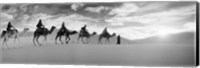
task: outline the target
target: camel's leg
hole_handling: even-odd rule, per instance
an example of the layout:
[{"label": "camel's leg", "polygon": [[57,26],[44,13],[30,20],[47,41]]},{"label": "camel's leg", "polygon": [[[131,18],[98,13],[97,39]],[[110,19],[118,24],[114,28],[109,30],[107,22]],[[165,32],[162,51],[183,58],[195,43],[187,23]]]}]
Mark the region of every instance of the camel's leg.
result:
[{"label": "camel's leg", "polygon": [[7,44],[7,43],[9,39],[5,37],[3,42],[3,46],[4,48],[4,44],[7,48],[9,48]]},{"label": "camel's leg", "polygon": [[3,38],[2,47],[2,51],[4,49],[5,41],[6,43],[6,38]]},{"label": "camel's leg", "polygon": [[36,39],[37,44],[39,44],[40,46],[43,45],[38,42],[40,41],[38,41],[40,36],[37,36]]},{"label": "camel's leg", "polygon": [[88,38],[89,42],[91,42],[91,40],[92,39]]},{"label": "camel's leg", "polygon": [[[16,42],[16,38],[19,44],[20,44],[20,40],[18,35],[17,34],[14,38],[14,44]],[[20,45],[18,46],[21,47]]]},{"label": "camel's leg", "polygon": [[78,36],[77,41],[79,43],[80,36]]},{"label": "camel's leg", "polygon": [[84,39],[83,37],[84,44],[87,44],[87,38]]},{"label": "camel's leg", "polygon": [[17,37],[18,42],[21,43],[20,38],[21,37]]},{"label": "camel's leg", "polygon": [[91,40],[88,36],[87,39],[87,45]]},{"label": "camel's leg", "polygon": [[60,44],[64,44],[62,41],[62,36],[59,36],[59,41],[62,43]]},{"label": "camel's leg", "polygon": [[44,35],[44,37],[43,42],[47,43],[47,35]]},{"label": "camel's leg", "polygon": [[103,38],[99,37],[98,42],[98,44],[102,44],[102,39]]},{"label": "camel's leg", "polygon": [[69,34],[66,34],[65,37],[65,42],[67,45],[70,39]]},{"label": "camel's leg", "polygon": [[1,48],[2,46],[2,51],[4,47],[4,40],[3,40],[2,44]]},{"label": "camel's leg", "polygon": [[[69,36],[66,37],[67,42],[66,40],[66,44],[68,44],[70,40],[71,40]],[[67,39],[68,38],[68,41]]]},{"label": "camel's leg", "polygon": [[17,38],[19,37],[16,35],[14,35],[14,39],[13,43],[15,43]]},{"label": "camel's leg", "polygon": [[4,48],[4,40],[2,43],[2,51]]},{"label": "camel's leg", "polygon": [[16,36],[17,42],[18,40],[19,47],[21,47],[21,43],[20,40],[18,36]]},{"label": "camel's leg", "polygon": [[107,38],[104,39],[106,45],[107,43],[108,45],[108,41]]},{"label": "camel's leg", "polygon": [[47,46],[47,36],[44,36],[44,40]]},{"label": "camel's leg", "polygon": [[57,33],[55,40],[55,44],[57,44],[57,39],[59,36]]},{"label": "camel's leg", "polygon": [[19,43],[21,42],[20,39],[20,37],[16,36],[18,37],[16,37]]},{"label": "camel's leg", "polygon": [[36,36],[37,35],[34,35],[33,40],[34,46],[36,46],[35,40]]},{"label": "camel's leg", "polygon": [[81,39],[81,41],[84,45],[84,40],[82,36]]},{"label": "camel's leg", "polygon": [[84,39],[83,37],[83,40],[84,44],[87,44],[87,38]]},{"label": "camel's leg", "polygon": [[68,44],[71,39],[69,36],[68,40],[69,38],[68,42]]},{"label": "camel's leg", "polygon": [[13,43],[15,43],[16,42],[17,36],[15,36],[14,39]]},{"label": "camel's leg", "polygon": [[110,44],[110,39],[108,37],[107,40],[108,44]]},{"label": "camel's leg", "polygon": [[98,40],[98,44],[100,44],[100,40]]},{"label": "camel's leg", "polygon": [[5,40],[5,44],[8,49],[9,49],[8,44],[9,39],[8,37],[6,42]]},{"label": "camel's leg", "polygon": [[8,49],[9,49],[7,42],[6,40],[6,44],[5,44]]},{"label": "camel's leg", "polygon": [[68,44],[69,38],[70,37],[66,37],[65,39],[65,43]]},{"label": "camel's leg", "polygon": [[65,39],[65,43],[68,44],[69,37],[66,37]]},{"label": "camel's leg", "polygon": [[89,41],[87,37],[86,39],[86,44],[88,44],[88,40]]}]

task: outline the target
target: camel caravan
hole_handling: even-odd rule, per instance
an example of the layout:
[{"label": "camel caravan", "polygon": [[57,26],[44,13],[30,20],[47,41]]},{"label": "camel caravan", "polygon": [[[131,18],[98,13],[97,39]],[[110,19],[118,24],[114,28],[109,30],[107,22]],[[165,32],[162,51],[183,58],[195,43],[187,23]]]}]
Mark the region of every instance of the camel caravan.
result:
[{"label": "camel caravan", "polygon": [[[61,27],[57,33],[56,37],[55,38],[55,44],[59,43],[57,41],[59,38],[59,42],[62,44],[68,44],[70,40],[71,40],[70,35],[73,35],[78,33],[78,35],[77,42],[81,41],[81,43],[86,44],[88,44],[90,41],[90,37],[95,36],[93,35],[97,35],[97,33],[96,32],[90,33],[89,33],[86,28],[87,26],[88,25],[84,25],[83,28],[82,26],[79,32],[74,30],[69,30],[69,29],[65,27],[65,23],[63,21]],[[3,39],[2,48],[5,46],[8,48],[8,44],[7,44],[10,38],[14,38],[13,44],[16,40],[20,41],[19,38],[21,36],[29,30],[29,28],[24,28],[22,32],[20,34],[19,31],[13,26],[12,25],[10,21],[7,26],[7,29],[2,31],[1,35],[0,36],[1,39]],[[36,26],[37,27],[35,31],[34,30],[33,39],[33,43],[36,47],[37,45],[41,46],[42,45],[39,41],[40,36],[44,36],[44,40],[47,44],[47,35],[51,34],[56,28],[57,27],[53,26],[49,29],[47,29],[42,23],[42,21],[41,18]],[[116,33],[111,34],[107,31],[107,27],[105,27],[105,28],[101,34],[99,36],[98,40],[98,44],[102,44],[102,39],[105,39],[106,40],[105,44],[106,42],[110,44],[110,40],[109,39],[117,35],[116,34]],[[117,44],[120,44],[120,35],[118,35],[117,38]],[[62,36],[65,36],[65,42],[62,41]]]},{"label": "camel caravan", "polygon": [[2,48],[4,48],[4,44],[8,49],[8,44],[7,44],[10,38],[14,38],[14,40],[13,42],[14,44],[17,38],[18,42],[20,42],[19,37],[21,36],[29,30],[29,28],[24,28],[22,32],[23,33],[19,33],[19,31],[10,24],[12,23],[9,22],[6,30],[3,30],[0,36],[0,39],[4,39],[3,40],[2,46],[3,44]]}]

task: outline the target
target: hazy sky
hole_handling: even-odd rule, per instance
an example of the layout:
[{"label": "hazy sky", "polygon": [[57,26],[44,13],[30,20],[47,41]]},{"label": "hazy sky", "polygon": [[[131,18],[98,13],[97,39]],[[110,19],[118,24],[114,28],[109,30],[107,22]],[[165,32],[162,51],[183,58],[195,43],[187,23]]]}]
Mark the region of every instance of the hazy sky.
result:
[{"label": "hazy sky", "polygon": [[52,26],[56,26],[59,29],[63,21],[65,22],[66,26],[68,29],[79,30],[84,24],[88,24],[88,28],[89,32],[96,31],[99,35],[105,27],[108,27],[108,31],[112,33],[114,32],[121,35],[123,37],[130,40],[137,39],[145,38],[158,35],[163,35],[172,33],[187,32],[195,32],[195,28],[196,22],[195,18],[196,12],[196,6],[195,2],[131,2],[127,3],[71,3],[47,4],[0,4],[0,27],[1,31],[6,28],[8,21],[12,21],[11,22],[14,26],[20,30],[21,30],[25,27],[29,27],[32,32],[36,29],[36,23],[37,25],[39,19],[43,19],[43,23],[48,29]]}]

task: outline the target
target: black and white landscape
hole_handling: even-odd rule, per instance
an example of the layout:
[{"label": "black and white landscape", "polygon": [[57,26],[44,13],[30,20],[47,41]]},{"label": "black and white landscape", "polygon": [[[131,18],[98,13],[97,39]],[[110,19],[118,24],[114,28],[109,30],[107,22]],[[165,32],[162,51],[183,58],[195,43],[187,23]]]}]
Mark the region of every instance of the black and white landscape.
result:
[{"label": "black and white landscape", "polygon": [[[194,66],[196,61],[196,45],[196,34],[196,2],[192,1],[180,2],[168,2],[150,1],[144,2],[110,2],[104,3],[98,2],[88,3],[84,2],[76,3],[38,3],[32,4],[28,3],[4,4],[0,4],[0,27],[1,35],[6,29],[9,21],[19,32],[19,40],[14,41],[14,38],[6,35],[3,37],[1,37],[1,52],[0,57],[1,63],[6,63],[39,64],[61,64],[84,65],[100,65],[145,66]],[[34,33],[37,28],[36,26],[41,18],[44,27],[49,30],[46,42],[43,35],[39,37],[39,43],[35,42],[35,46],[33,40]],[[62,44],[58,39],[56,44],[55,40],[57,33],[60,29],[63,22],[64,22],[67,29],[71,31],[73,30],[77,32],[69,36],[70,40],[67,44],[65,39],[66,35],[63,35],[61,40],[65,43]],[[81,28],[85,25],[87,25],[86,29],[87,29],[90,35],[90,40],[85,39],[77,41]],[[98,40],[102,32],[106,26],[109,33],[110,45],[104,37],[99,45]],[[121,35],[121,44],[117,44],[117,35]],[[52,26],[55,26],[55,29],[51,31],[50,30]],[[92,35],[93,31],[97,34]],[[84,43],[83,41],[88,41],[88,43]],[[7,40],[5,45],[5,37]]]}]

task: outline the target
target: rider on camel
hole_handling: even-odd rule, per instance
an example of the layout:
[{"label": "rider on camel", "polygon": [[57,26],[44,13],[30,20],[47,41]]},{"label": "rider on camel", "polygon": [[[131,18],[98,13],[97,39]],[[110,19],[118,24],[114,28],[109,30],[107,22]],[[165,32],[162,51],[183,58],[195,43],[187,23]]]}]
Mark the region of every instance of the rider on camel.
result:
[{"label": "rider on camel", "polygon": [[109,34],[107,30],[107,28],[106,26],[102,33],[105,34]]},{"label": "rider on camel", "polygon": [[84,25],[81,29],[81,31],[86,32],[87,32],[87,28],[86,30],[87,25]]},{"label": "rider on camel", "polygon": [[7,26],[7,31],[11,31],[11,28],[14,28],[11,23],[10,21]]},{"label": "rider on camel", "polygon": [[43,26],[42,21],[41,18],[36,26],[38,28],[44,28],[44,24]]},{"label": "rider on camel", "polygon": [[65,24],[63,21],[60,31],[64,32],[67,31],[67,27],[66,29]]}]

